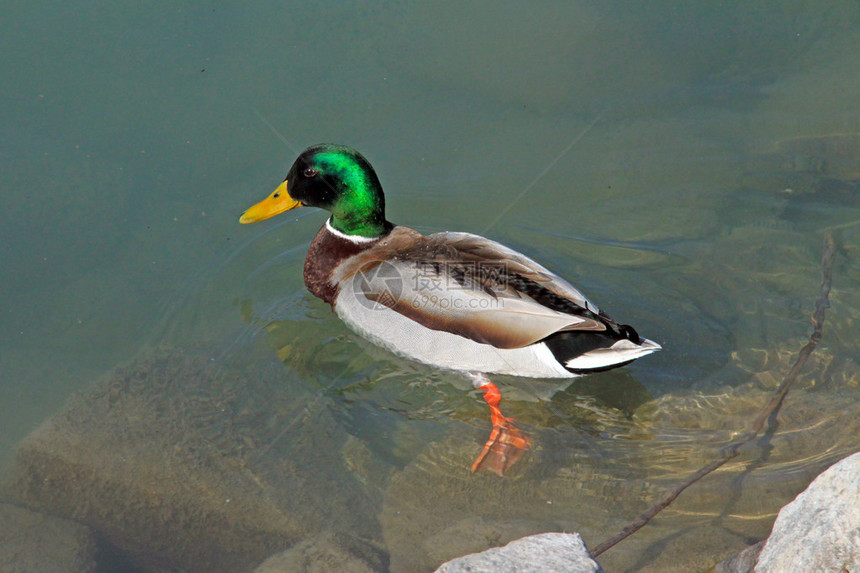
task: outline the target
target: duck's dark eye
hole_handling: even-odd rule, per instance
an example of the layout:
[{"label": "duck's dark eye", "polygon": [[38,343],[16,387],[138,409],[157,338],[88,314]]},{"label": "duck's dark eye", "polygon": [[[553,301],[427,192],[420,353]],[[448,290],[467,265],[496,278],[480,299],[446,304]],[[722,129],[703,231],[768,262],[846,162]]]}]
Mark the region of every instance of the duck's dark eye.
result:
[{"label": "duck's dark eye", "polygon": [[307,178],[311,178],[317,175],[318,173],[319,172],[315,169],[311,167],[307,167],[302,171],[303,176]]}]

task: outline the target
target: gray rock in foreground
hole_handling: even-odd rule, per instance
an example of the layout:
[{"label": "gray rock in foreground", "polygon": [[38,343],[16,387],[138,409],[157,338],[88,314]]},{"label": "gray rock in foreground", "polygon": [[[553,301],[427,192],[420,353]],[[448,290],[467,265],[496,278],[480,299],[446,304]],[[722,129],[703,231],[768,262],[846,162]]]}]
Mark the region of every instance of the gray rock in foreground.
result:
[{"label": "gray rock in foreground", "polygon": [[503,547],[496,548],[454,559],[445,563],[437,569],[435,573],[594,573],[602,572],[601,567],[592,558],[579,534],[545,533],[514,540]]},{"label": "gray rock in foreground", "polygon": [[860,568],[860,492],[860,453],[855,453],[834,465],[817,477],[794,501],[782,508],[774,524],[772,532],[760,554],[755,569],[757,573],[792,571],[854,571]]}]

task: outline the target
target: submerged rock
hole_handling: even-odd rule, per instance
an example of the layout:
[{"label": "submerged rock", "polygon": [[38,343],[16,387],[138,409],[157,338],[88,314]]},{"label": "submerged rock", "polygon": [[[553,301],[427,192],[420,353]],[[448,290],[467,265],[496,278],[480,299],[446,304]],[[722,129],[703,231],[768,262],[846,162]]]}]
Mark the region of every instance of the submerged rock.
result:
[{"label": "submerged rock", "polygon": [[842,460],[818,476],[805,491],[780,511],[772,531],[759,556],[755,569],[757,573],[788,571],[856,571],[860,566],[860,474],[860,452]]},{"label": "submerged rock", "polygon": [[88,525],[141,569],[219,572],[249,570],[267,557],[322,532],[359,530],[368,540],[381,537],[373,508],[374,489],[364,484],[381,480],[362,471],[374,471],[372,463],[355,464],[363,448],[331,418],[325,398],[311,393],[288,374],[279,363],[249,373],[214,361],[205,354],[170,349],[120,368],[70,400],[61,412],[47,421],[20,444],[12,470],[2,485],[3,496],[20,504]]},{"label": "submerged rock", "polygon": [[714,573],[749,573],[753,571],[758,557],[765,542],[761,541],[748,547],[736,555],[717,564],[714,569]]},{"label": "submerged rock", "polygon": [[818,173],[825,177],[831,178],[843,181],[855,181],[860,180],[860,166],[858,162],[860,158],[860,135],[854,134],[832,134],[828,135],[794,137],[779,141],[776,145],[776,156],[780,158],[784,169],[795,172],[809,172]]},{"label": "submerged rock", "polygon": [[601,573],[603,569],[592,558],[579,534],[553,533],[545,533],[527,537],[513,541],[504,546],[465,556],[447,562],[437,569],[436,573]]},{"label": "submerged rock", "polygon": [[97,544],[90,529],[75,522],[46,515],[0,502],[0,571],[7,573],[23,573],[37,571],[44,573],[92,573],[96,571]]},{"label": "submerged rock", "polygon": [[388,556],[380,548],[364,540],[346,534],[325,534],[305,541],[281,553],[272,556],[255,569],[253,573],[382,573],[388,571]]}]

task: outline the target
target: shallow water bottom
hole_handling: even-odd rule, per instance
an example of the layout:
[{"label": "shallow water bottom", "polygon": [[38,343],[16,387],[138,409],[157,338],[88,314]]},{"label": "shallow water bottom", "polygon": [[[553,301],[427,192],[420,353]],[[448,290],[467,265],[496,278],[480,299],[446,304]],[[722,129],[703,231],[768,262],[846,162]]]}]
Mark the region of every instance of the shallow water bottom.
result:
[{"label": "shallow water bottom", "polygon": [[[161,349],[113,371],[73,399],[20,445],[12,471],[4,477],[3,498],[90,526],[138,567],[193,571],[248,571],[268,556],[301,543],[345,543],[363,555],[382,555],[383,569],[397,573],[428,572],[450,558],[496,546],[521,536],[548,531],[578,531],[592,547],[618,530],[680,480],[719,455],[720,448],[738,436],[769,399],[780,376],[789,370],[791,352],[749,351],[728,367],[746,376],[746,382],[714,391],[665,395],[631,410],[610,407],[576,383],[547,400],[511,401],[508,409],[532,440],[533,448],[505,478],[468,471],[489,430],[480,401],[439,376],[421,379],[422,368],[394,366],[372,383],[364,376],[338,387],[308,387],[308,379],[270,359],[251,371],[210,351]],[[778,423],[743,449],[741,455],[693,486],[642,530],[598,559],[610,571],[703,571],[766,536],[779,508],[793,498],[821,470],[853,450],[860,436],[860,406],[847,399],[856,393],[857,367],[824,349],[813,356],[781,410]],[[391,403],[384,400],[387,385],[403,389]],[[409,401],[431,404],[422,412],[409,407]]]}]

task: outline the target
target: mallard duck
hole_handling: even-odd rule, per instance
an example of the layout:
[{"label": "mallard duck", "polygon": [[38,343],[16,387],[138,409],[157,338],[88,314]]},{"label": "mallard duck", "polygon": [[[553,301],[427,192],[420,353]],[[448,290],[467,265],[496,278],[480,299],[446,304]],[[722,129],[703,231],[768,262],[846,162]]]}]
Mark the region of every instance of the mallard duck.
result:
[{"label": "mallard duck", "polygon": [[501,475],[530,443],[498,409],[500,395],[486,375],[496,374],[559,379],[617,367],[660,349],[659,344],[641,337],[632,326],[617,323],[567,281],[521,253],[492,240],[466,232],[444,232],[425,235],[386,220],[383,189],[368,159],[346,145],[318,144],[303,151],[273,193],[241,214],[240,223],[258,222],[300,206],[320,207],[332,213],[311,242],[304,266],[304,282],[310,292],[330,305],[336,314],[356,332],[395,353],[436,367],[464,372],[471,377],[492,409],[493,434],[472,469],[488,468]]}]

